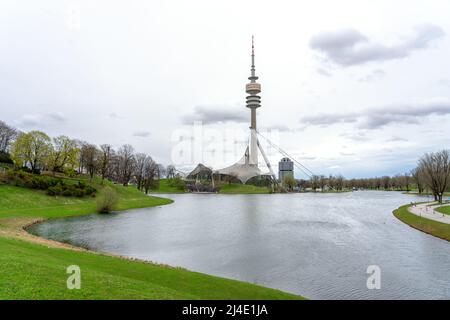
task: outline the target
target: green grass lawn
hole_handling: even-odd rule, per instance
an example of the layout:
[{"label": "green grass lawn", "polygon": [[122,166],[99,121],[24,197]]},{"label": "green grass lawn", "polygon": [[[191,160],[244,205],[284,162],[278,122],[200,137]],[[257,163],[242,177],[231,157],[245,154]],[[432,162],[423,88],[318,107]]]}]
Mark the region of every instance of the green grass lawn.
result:
[{"label": "green grass lawn", "polygon": [[260,187],[252,185],[232,184],[225,184],[220,187],[220,193],[229,194],[265,194],[269,193],[269,188],[267,187]]},{"label": "green grass lawn", "polygon": [[449,215],[450,215],[450,205],[446,205],[448,206],[444,206],[436,209],[436,211]]},{"label": "green grass lawn", "polygon": [[437,237],[450,241],[450,225],[424,218],[418,216],[410,213],[407,208],[411,205],[405,205],[395,210],[394,214],[398,219],[414,228]]},{"label": "green grass lawn", "polygon": [[[276,290],[238,281],[230,280],[194,272],[141,262],[132,261],[86,252],[79,252],[63,249],[51,248],[18,240],[0,238],[0,299],[295,299],[299,297]],[[68,290],[66,286],[67,275],[66,268],[71,265],[79,265],[81,272],[81,290]]]},{"label": "green grass lawn", "polygon": [[170,183],[169,179],[160,179],[158,188],[149,190],[152,193],[167,193],[165,194],[174,193],[182,193],[186,192],[170,185]]},{"label": "green grass lawn", "polygon": [[[16,236],[20,230],[9,230],[12,221],[27,221],[40,218],[53,218],[89,214],[95,212],[95,198],[88,197],[80,198],[51,197],[40,191],[11,186],[0,185],[0,299],[300,299],[301,297],[277,290],[266,288],[248,283],[216,277],[180,269],[92,253],[53,247],[29,242]],[[168,204],[172,200],[155,197],[148,197],[132,186],[125,187],[108,183],[119,195],[119,210]],[[81,290],[67,290],[66,285],[67,276],[66,268],[71,265],[78,265],[81,269]],[[100,195],[103,189],[96,180]]]},{"label": "green grass lawn", "polygon": [[[42,191],[18,187],[14,186],[0,185],[0,218],[17,217],[29,217],[52,218],[89,214],[94,213],[96,208],[96,199],[91,197],[75,198],[77,197],[49,196]],[[173,200],[156,197],[150,197],[146,196],[132,186],[125,187],[108,183],[117,192],[119,196],[118,210],[122,210],[167,204]],[[102,191],[100,186],[99,195]]]}]

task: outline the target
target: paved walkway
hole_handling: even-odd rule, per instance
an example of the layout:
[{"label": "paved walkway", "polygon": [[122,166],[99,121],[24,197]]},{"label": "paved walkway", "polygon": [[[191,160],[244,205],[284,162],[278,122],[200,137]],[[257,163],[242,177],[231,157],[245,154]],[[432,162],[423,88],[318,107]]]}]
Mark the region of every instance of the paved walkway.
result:
[{"label": "paved walkway", "polygon": [[409,212],[410,212],[418,216],[443,223],[450,224],[450,215],[448,215],[435,211],[435,209],[442,206],[443,205],[437,204],[432,204],[426,203],[424,204],[420,204],[414,205],[408,208]]}]

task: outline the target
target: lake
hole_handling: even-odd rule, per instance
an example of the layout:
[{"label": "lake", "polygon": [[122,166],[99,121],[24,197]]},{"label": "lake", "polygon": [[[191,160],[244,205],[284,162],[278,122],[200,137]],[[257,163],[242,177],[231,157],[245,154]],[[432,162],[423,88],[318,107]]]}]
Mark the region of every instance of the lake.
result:
[{"label": "lake", "polygon": [[[256,195],[184,194],[161,195],[175,200],[174,204],[107,215],[95,215],[51,220],[32,226],[29,231],[42,237],[70,243],[97,251],[107,252],[185,268],[217,276],[241,280],[287,291],[314,299],[450,299],[450,243],[415,230],[395,218],[391,212],[401,205],[415,201],[427,201],[426,197],[406,195],[396,192],[360,191],[344,193],[316,193]],[[369,265],[379,266],[381,271],[381,290],[369,290],[366,285]]]}]

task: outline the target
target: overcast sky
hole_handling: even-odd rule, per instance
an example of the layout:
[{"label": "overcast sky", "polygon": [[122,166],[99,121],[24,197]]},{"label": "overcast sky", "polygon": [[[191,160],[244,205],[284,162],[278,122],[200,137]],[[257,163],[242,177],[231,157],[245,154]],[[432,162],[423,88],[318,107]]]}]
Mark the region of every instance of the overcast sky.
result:
[{"label": "overcast sky", "polygon": [[[217,130],[229,139],[229,131],[247,133],[249,112],[245,107],[245,87],[250,70],[251,34],[255,35],[257,75],[262,86],[262,106],[258,111],[258,125],[261,130],[272,129],[271,136],[283,149],[317,173],[330,174],[343,173],[347,178],[402,173],[412,168],[421,154],[450,147],[450,4],[449,0],[411,1],[232,1],[110,1],[25,1],[3,0],[0,4],[0,119],[24,131],[40,129],[52,136],[63,134],[98,144],[109,143],[115,146],[130,142],[137,151],[149,153],[158,161],[167,164],[173,161],[179,133],[193,132],[193,121],[203,121],[203,130]],[[244,144],[235,143],[236,153],[222,161],[203,159],[205,164],[215,167],[230,164],[243,153]],[[282,156],[270,149],[270,159],[275,165]]]}]

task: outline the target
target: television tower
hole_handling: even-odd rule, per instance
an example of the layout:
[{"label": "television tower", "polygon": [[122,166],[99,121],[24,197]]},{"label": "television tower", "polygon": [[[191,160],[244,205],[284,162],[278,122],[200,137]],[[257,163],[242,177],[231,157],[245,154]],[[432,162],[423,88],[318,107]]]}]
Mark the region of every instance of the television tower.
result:
[{"label": "television tower", "polygon": [[[236,163],[228,167],[214,171],[214,173],[233,176],[240,180],[244,184],[253,177],[262,176],[271,176],[274,182],[276,178],[269,161],[261,145],[258,140],[257,134],[256,115],[256,109],[261,106],[261,97],[258,95],[261,91],[261,85],[255,81],[259,79],[258,78],[255,73],[254,39],[252,35],[252,51],[251,58],[252,62],[251,67],[251,75],[248,79],[251,81],[246,86],[246,93],[248,94],[246,98],[246,107],[251,109],[251,113],[250,132],[251,132],[249,145],[247,147],[242,158]],[[264,173],[261,170],[258,166],[258,150],[259,150],[270,172]]]},{"label": "television tower", "polygon": [[261,91],[261,85],[255,81],[259,79],[255,74],[255,65],[254,42],[254,37],[252,36],[251,72],[251,76],[248,78],[251,82],[246,85],[246,92],[248,95],[246,98],[246,107],[251,109],[251,123],[250,128],[251,132],[250,141],[250,148],[249,152],[248,161],[250,165],[258,165],[258,143],[257,139],[256,110],[258,108],[261,106],[261,97],[258,95]]}]

